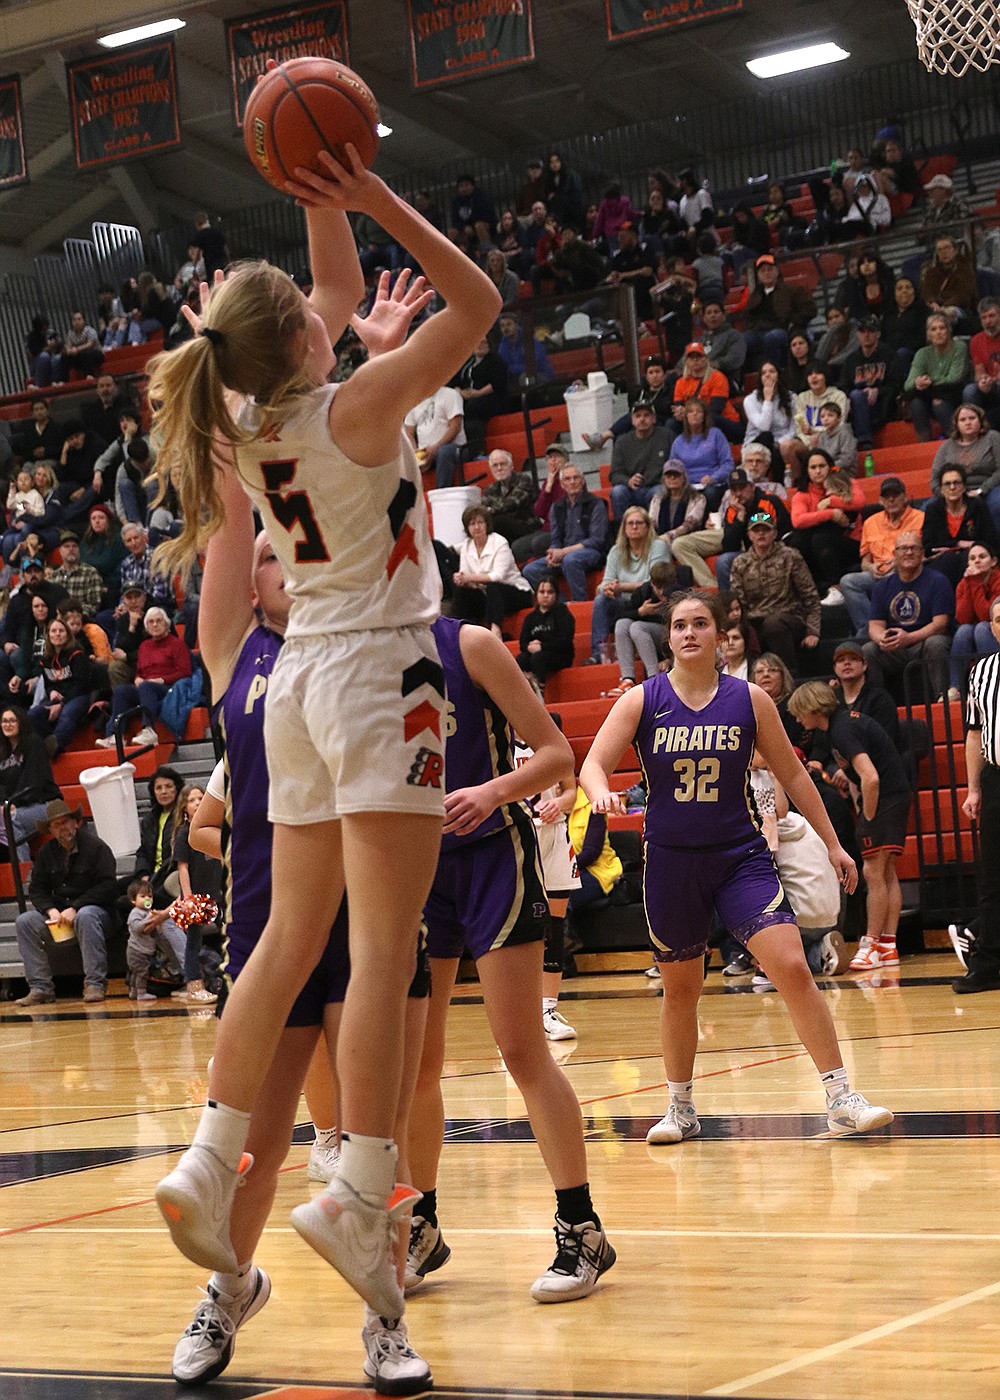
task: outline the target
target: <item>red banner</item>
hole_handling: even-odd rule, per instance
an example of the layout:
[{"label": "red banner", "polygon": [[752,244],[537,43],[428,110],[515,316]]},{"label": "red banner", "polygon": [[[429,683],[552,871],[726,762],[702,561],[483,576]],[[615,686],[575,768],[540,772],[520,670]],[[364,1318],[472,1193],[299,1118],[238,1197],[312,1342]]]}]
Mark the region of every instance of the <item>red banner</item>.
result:
[{"label": "red banner", "polygon": [[246,103],[258,77],[264,73],[269,58],[279,63],[298,57],[325,57],[350,65],[346,0],[321,0],[321,3],[262,15],[257,14],[228,22],[226,28],[236,124],[241,127]]},{"label": "red banner", "polygon": [[438,0],[407,0],[412,58],[413,86],[418,89],[462,80],[534,62],[534,51],[531,0],[464,0],[460,3],[442,3]]},{"label": "red banner", "polygon": [[118,53],[69,63],[66,68],[71,123],[77,168],[90,170],[181,147],[174,43],[169,39]]},{"label": "red banner", "polygon": [[743,10],[743,0],[604,0],[606,13],[608,38],[612,41],[631,38],[661,29],[671,28],[690,22],[710,19]]}]

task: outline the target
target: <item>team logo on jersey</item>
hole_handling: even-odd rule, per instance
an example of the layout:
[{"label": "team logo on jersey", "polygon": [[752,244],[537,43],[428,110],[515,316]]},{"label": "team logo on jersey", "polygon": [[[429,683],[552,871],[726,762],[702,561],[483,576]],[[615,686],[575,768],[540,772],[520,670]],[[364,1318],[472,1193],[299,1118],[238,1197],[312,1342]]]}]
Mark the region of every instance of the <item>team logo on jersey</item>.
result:
[{"label": "team logo on jersey", "polygon": [[404,742],[409,742],[425,730],[431,731],[440,741],[441,736],[440,711],[426,700],[404,714]]},{"label": "team logo on jersey", "polygon": [[409,785],[441,789],[444,775],[444,759],[441,753],[422,746],[417,753],[406,780]]}]

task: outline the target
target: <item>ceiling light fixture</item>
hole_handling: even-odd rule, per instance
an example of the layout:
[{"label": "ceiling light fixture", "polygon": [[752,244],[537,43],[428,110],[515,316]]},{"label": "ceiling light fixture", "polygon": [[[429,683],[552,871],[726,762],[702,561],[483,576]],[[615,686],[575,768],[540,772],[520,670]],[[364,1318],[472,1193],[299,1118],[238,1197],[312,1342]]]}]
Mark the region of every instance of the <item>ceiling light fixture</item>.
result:
[{"label": "ceiling light fixture", "polygon": [[117,48],[143,40],[178,30],[186,26],[184,20],[177,18],[169,18],[99,37],[97,42],[107,48]]},{"label": "ceiling light fixture", "polygon": [[844,60],[850,57],[849,52],[832,42],[818,44],[779,52],[747,61],[746,66],[754,75],[763,78],[771,78]]}]

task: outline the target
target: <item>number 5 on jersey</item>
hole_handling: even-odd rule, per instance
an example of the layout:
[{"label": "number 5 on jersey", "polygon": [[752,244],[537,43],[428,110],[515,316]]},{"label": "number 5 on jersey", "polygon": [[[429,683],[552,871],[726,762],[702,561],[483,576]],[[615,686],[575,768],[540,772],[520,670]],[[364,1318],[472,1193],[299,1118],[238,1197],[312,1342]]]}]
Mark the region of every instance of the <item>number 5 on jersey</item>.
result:
[{"label": "number 5 on jersey", "polygon": [[328,562],[330,557],[306,491],[294,491],[281,495],[280,488],[293,482],[297,468],[297,459],[261,462],[266,499],[277,523],[290,533],[298,527],[302,529],[303,537],[295,542],[296,562]]}]

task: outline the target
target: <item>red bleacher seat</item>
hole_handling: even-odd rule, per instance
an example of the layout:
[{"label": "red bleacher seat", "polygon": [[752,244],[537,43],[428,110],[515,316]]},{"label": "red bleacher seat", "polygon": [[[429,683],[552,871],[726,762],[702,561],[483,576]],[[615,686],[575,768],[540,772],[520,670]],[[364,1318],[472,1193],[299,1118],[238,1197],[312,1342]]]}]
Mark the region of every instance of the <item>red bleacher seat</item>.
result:
[{"label": "red bleacher seat", "polygon": [[912,423],[903,421],[892,421],[877,429],[874,438],[876,448],[895,446],[917,442],[917,435]]},{"label": "red bleacher seat", "polygon": [[810,293],[819,285],[820,279],[819,271],[814,260],[810,258],[795,258],[781,261],[780,270],[785,281],[801,287]]},{"label": "red bleacher seat", "polygon": [[838,278],[845,266],[843,254],[837,252],[827,251],[820,251],[816,255],[821,274],[825,280],[832,280]]}]

